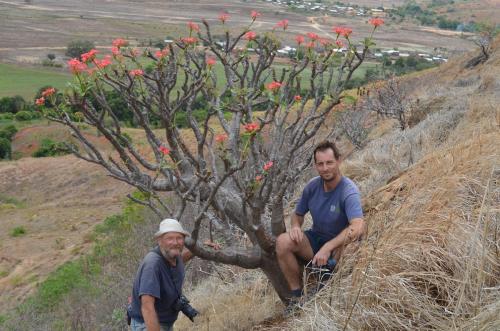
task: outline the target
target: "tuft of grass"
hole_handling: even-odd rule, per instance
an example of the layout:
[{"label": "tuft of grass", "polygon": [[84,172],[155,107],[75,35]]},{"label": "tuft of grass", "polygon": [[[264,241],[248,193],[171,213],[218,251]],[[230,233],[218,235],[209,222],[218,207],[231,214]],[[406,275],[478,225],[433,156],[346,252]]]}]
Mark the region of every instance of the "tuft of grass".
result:
[{"label": "tuft of grass", "polygon": [[23,226],[20,226],[13,228],[10,233],[11,236],[14,237],[18,237],[22,236],[26,234],[26,230]]}]

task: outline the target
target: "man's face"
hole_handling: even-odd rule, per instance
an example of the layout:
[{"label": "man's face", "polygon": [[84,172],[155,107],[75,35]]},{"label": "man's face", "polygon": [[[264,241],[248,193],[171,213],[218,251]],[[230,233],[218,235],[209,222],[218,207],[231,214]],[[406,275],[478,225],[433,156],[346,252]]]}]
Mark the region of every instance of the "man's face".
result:
[{"label": "man's face", "polygon": [[315,155],[315,166],[318,173],[323,180],[327,182],[335,180],[340,173],[339,168],[339,161],[335,159],[333,149],[328,149],[323,151],[317,151]]},{"label": "man's face", "polygon": [[184,246],[184,242],[185,238],[183,234],[176,232],[169,232],[164,234],[157,239],[160,247],[163,252],[167,258],[174,259],[178,256],[180,256]]}]

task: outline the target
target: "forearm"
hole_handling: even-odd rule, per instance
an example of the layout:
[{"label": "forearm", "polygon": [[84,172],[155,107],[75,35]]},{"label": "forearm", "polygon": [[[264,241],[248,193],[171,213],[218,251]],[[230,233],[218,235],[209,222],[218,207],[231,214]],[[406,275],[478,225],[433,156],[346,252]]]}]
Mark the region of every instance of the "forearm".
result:
[{"label": "forearm", "polygon": [[158,318],[155,310],[153,306],[152,310],[150,307],[142,305],[141,309],[142,315],[146,326],[148,331],[160,331],[160,326]]},{"label": "forearm", "polygon": [[352,242],[357,240],[363,236],[366,230],[364,222],[362,219],[356,219],[350,222],[352,223],[346,228],[338,235],[334,238],[327,242],[323,247],[331,253],[340,247],[347,245]]},{"label": "forearm", "polygon": [[291,228],[292,228],[296,227],[301,228],[304,220],[304,216],[300,216],[294,213],[293,214],[291,220]]}]

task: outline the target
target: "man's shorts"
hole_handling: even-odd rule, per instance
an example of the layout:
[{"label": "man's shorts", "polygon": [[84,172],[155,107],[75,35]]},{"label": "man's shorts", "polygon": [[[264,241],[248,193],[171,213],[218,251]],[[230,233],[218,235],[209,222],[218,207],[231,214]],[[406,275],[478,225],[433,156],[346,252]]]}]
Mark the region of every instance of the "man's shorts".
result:
[{"label": "man's shorts", "polygon": [[308,239],[314,254],[316,254],[326,242],[330,240],[326,240],[321,237],[315,232],[311,229],[309,229],[304,232]]}]

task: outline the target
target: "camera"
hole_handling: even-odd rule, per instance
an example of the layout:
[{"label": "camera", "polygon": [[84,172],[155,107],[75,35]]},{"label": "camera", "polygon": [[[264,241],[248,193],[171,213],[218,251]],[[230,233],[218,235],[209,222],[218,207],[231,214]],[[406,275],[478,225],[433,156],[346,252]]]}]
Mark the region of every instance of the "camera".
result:
[{"label": "camera", "polygon": [[200,313],[188,303],[191,302],[183,295],[181,295],[176,301],[173,306],[175,310],[180,311],[185,315],[193,322],[194,322],[194,317],[195,317]]}]

